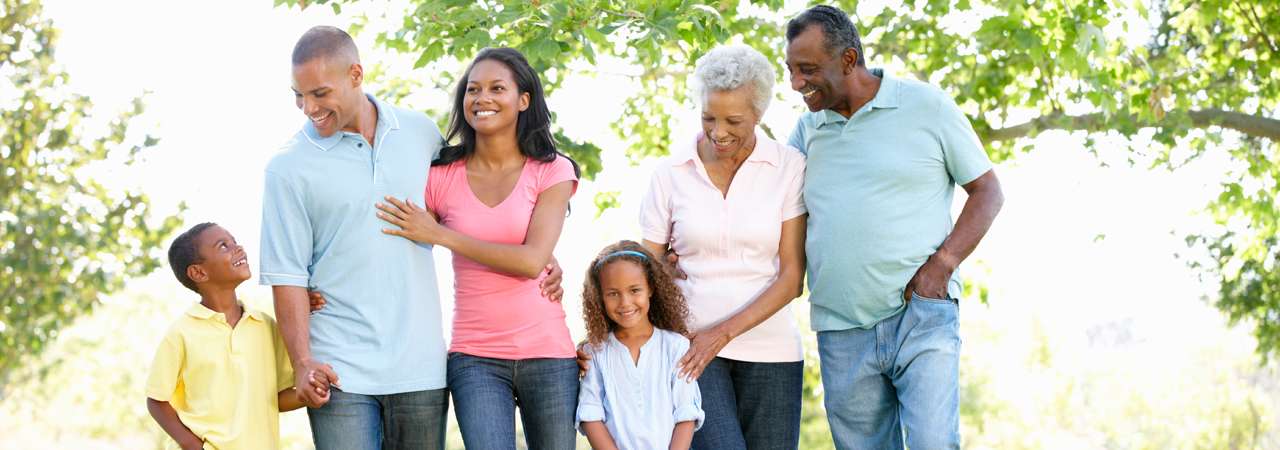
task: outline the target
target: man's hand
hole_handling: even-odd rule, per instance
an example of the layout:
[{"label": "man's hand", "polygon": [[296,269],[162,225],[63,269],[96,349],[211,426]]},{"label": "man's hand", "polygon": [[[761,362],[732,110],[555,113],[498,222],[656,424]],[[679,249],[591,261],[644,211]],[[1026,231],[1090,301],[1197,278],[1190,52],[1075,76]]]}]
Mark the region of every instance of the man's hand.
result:
[{"label": "man's hand", "polygon": [[665,255],[666,261],[666,267],[670,276],[675,279],[679,279],[683,280],[687,279],[687,274],[678,266],[679,256],[675,253],[674,249],[668,249]]},{"label": "man's hand", "polygon": [[340,387],[338,377],[330,365],[308,359],[299,363],[295,369],[295,387],[298,396],[302,403],[308,407],[319,408],[328,402],[330,398],[329,386]]},{"label": "man's hand", "polygon": [[552,256],[551,260],[543,270],[546,275],[540,283],[541,292],[543,296],[553,302],[561,302],[564,291],[561,285],[563,278],[563,271],[556,259]]},{"label": "man's hand", "polygon": [[943,251],[939,250],[928,258],[928,259],[916,272],[903,291],[904,301],[910,301],[913,292],[922,297],[937,299],[949,299],[948,284],[956,265]]}]

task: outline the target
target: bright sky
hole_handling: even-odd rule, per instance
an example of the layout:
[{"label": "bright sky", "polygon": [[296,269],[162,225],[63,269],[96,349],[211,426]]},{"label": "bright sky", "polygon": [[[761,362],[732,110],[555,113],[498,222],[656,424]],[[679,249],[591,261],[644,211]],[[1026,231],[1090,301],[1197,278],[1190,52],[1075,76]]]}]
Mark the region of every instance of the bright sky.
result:
[{"label": "bright sky", "polygon": [[[1006,207],[976,254],[965,265],[963,273],[986,280],[991,289],[991,307],[965,305],[966,320],[995,324],[1012,338],[1022,337],[1036,321],[1080,363],[1101,367],[1116,361],[1097,359],[1096,339],[1111,340],[1104,346],[1143,350],[1123,353],[1140,360],[1128,362],[1175,369],[1181,360],[1177,356],[1212,333],[1247,353],[1253,347],[1243,330],[1225,330],[1222,315],[1201,299],[1214,287],[1201,283],[1174,253],[1186,250],[1181,236],[1207,224],[1195,212],[1218,192],[1216,182],[1230,165],[1222,154],[1210,154],[1175,173],[1126,167],[1124,147],[1101,150],[1107,168],[1082,148],[1082,138],[1049,132],[1036,140],[1034,153],[997,167],[1007,198]],[[171,212],[179,200],[188,203],[187,222],[218,221],[245,245],[256,271],[262,171],[265,162],[302,124],[303,116],[294,108],[289,87],[289,53],[297,37],[313,24],[344,24],[326,8],[313,8],[304,13],[272,7],[270,0],[198,1],[139,0],[107,2],[47,0],[47,14],[62,32],[58,47],[59,60],[72,75],[72,85],[107,111],[119,111],[130,98],[147,91],[148,115],[134,126],[162,139],[135,168],[106,167],[104,176],[116,183],[133,183],[145,190],[161,212]],[[580,188],[556,253],[566,270],[566,310],[575,336],[582,336],[577,295],[586,262],[608,241],[638,237],[636,210],[653,162],[630,168],[622,155],[623,143],[607,125],[618,117],[629,89],[623,77],[603,74],[593,77],[575,77],[549,99],[562,127],[574,138],[591,140],[605,149],[605,173]],[[774,131],[785,134],[800,111],[798,96],[779,78],[779,92],[786,101],[775,101],[765,119]],[[599,190],[622,190],[623,206],[596,219],[592,197]],[[129,289],[167,289],[182,292],[163,270],[158,275],[134,282]],[[693,108],[677,115],[676,139],[690,137],[697,123]],[[436,250],[443,297],[448,299],[451,276],[446,251]],[[378,56],[368,35],[358,37],[367,67]],[[246,282],[241,295],[269,300],[269,290]],[[424,101],[448,102],[446,92],[422,93]],[[1014,339],[991,352],[1027,345]]]}]

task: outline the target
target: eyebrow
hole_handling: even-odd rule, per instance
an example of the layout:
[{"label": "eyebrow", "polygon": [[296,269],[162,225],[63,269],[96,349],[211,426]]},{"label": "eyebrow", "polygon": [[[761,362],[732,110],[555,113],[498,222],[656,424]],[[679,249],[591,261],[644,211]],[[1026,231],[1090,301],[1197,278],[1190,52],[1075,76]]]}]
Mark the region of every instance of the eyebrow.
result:
[{"label": "eyebrow", "polygon": [[[331,89],[326,86],[322,86],[309,91],[310,94],[315,95],[322,91],[326,91]],[[297,89],[291,87],[290,89],[296,94],[302,95]]]}]

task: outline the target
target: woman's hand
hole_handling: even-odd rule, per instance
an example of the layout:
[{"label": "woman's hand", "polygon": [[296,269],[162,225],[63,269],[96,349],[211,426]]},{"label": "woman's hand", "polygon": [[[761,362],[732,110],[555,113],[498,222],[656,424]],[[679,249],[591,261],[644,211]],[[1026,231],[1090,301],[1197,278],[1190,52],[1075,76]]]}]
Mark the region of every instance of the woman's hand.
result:
[{"label": "woman's hand", "polygon": [[687,381],[693,381],[698,379],[705,368],[732,339],[730,334],[721,330],[719,326],[715,326],[689,335],[690,345],[688,350],[678,363],[679,376]]},{"label": "woman's hand", "polygon": [[435,245],[441,244],[445,229],[438,222],[432,213],[408,200],[402,201],[388,195],[385,199],[389,204],[379,202],[376,206],[379,210],[376,217],[400,228],[383,228],[382,233],[400,236],[421,243]]}]

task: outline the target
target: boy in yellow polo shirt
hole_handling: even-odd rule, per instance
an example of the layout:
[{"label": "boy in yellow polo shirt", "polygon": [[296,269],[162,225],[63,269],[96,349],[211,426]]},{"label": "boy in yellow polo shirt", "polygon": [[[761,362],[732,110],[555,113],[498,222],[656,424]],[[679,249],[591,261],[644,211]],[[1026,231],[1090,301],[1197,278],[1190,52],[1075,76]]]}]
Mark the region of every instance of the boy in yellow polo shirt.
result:
[{"label": "boy in yellow polo shirt", "polygon": [[168,253],[170,265],[181,284],[201,295],[201,300],[173,323],[157,351],[146,386],[148,411],[161,427],[184,449],[274,449],[279,446],[278,413],[302,407],[293,387],[293,370],[274,319],[258,311],[247,309],[236,299],[235,288],[251,276],[245,251],[226,230],[216,224],[202,223],[183,233],[172,243]]}]

